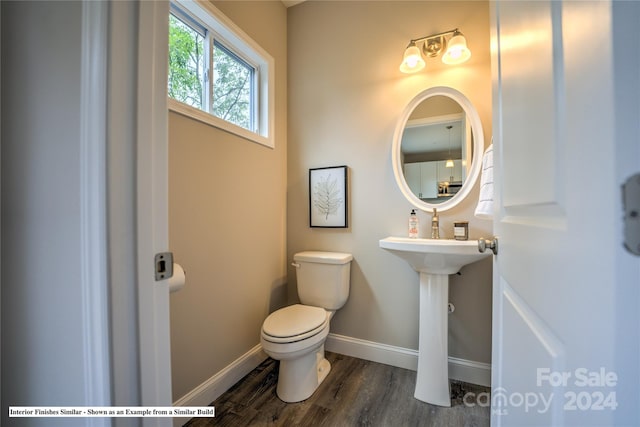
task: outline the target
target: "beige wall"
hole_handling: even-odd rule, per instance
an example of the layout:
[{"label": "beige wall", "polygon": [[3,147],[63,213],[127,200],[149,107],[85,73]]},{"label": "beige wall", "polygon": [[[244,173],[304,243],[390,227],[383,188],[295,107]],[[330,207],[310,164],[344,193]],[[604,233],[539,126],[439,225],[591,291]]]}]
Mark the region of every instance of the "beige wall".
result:
[{"label": "beige wall", "polygon": [[[415,95],[427,87],[444,85],[454,87],[466,95],[477,108],[482,121],[487,147],[491,137],[491,88],[489,42],[489,2],[383,1],[359,2],[325,2],[307,1],[288,10],[289,95],[287,233],[287,252],[289,260],[298,251],[311,249],[344,251],[354,254],[350,300],[332,321],[332,333],[416,350],[418,342],[418,275],[402,260],[380,249],[377,240],[392,235],[407,235],[407,222],[411,206],[403,197],[395,182],[390,159],[393,132],[402,110]],[[450,317],[450,356],[490,363],[491,345],[491,259],[465,267],[461,276],[451,276],[450,298],[457,310]],[[310,229],[308,223],[308,168],[347,164],[350,169],[349,229]],[[466,35],[473,57],[462,66],[453,67],[432,61],[427,62],[428,71],[405,76],[397,69],[409,39],[452,29],[458,27]],[[469,220],[471,238],[491,235],[491,223],[472,217],[479,191],[477,185],[468,200],[452,210],[441,214],[441,236],[452,238],[453,220]],[[289,299],[296,300],[294,270],[289,268]],[[422,236],[428,231],[429,216],[421,211]]]},{"label": "beige wall", "polygon": [[285,251],[286,208],[287,97],[286,8],[279,2],[223,2],[213,3],[275,59],[276,85],[275,149],[270,149],[174,113],[169,113],[170,173],[170,243],[176,259],[187,271],[187,286],[182,290],[170,296],[173,399],[177,400],[258,344],[261,325],[268,313],[286,303],[286,255]]}]

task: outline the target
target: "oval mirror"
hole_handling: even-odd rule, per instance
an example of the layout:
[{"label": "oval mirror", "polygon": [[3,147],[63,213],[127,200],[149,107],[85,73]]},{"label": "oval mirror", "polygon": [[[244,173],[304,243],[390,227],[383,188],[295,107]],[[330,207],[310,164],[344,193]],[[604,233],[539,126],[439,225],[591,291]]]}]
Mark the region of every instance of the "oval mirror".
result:
[{"label": "oval mirror", "polygon": [[392,160],[395,178],[400,189],[409,202],[419,209],[427,211],[445,211],[457,205],[468,195],[477,179],[481,168],[481,158],[484,146],[482,125],[478,113],[468,99],[457,90],[447,87],[434,87],[421,92],[408,104],[399,120],[394,136],[392,151]]}]

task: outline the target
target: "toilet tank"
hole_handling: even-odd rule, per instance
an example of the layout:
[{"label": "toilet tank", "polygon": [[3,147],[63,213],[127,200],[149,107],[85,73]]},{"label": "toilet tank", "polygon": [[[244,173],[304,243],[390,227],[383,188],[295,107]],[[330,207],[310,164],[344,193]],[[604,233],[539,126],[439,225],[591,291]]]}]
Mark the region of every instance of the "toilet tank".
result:
[{"label": "toilet tank", "polygon": [[331,252],[307,251],[293,255],[296,267],[297,287],[299,297],[301,302],[306,305],[310,305],[324,308],[328,310],[336,310],[341,308],[345,303],[349,295],[351,262],[353,258],[351,254]]}]

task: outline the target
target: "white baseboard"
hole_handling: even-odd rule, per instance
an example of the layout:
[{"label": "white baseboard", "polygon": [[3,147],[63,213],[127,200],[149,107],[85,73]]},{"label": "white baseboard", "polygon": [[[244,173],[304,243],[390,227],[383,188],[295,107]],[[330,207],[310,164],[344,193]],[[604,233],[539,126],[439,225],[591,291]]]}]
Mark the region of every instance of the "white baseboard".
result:
[{"label": "white baseboard", "polygon": [[408,349],[359,339],[330,333],[325,343],[325,349],[329,351],[371,361],[416,371],[417,369],[418,354],[417,350]]},{"label": "white baseboard", "polygon": [[[418,351],[359,339],[330,333],[325,344],[325,349],[333,352],[411,370],[417,371]],[[491,383],[491,364],[449,357],[449,378],[457,380],[489,387]]]},{"label": "white baseboard", "polygon": [[448,356],[449,378],[469,383],[490,387],[491,385],[491,365],[486,363],[457,358]]},{"label": "white baseboard", "polygon": [[[246,375],[262,363],[268,356],[263,352],[260,343],[219,372],[173,403],[173,406],[207,406],[225,392]],[[173,427],[179,427],[191,419],[189,417],[173,418]]]}]

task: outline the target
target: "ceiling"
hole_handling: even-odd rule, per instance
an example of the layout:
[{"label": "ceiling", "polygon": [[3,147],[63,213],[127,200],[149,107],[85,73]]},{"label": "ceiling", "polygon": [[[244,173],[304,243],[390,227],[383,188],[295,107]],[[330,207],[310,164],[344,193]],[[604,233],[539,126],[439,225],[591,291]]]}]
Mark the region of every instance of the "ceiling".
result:
[{"label": "ceiling", "polygon": [[[412,154],[430,152],[440,152],[454,149],[458,153],[460,152],[462,137],[462,124],[460,120],[432,124],[427,124],[416,126],[407,126],[402,136],[402,152],[405,154]],[[452,125],[450,134],[446,126]]]}]

